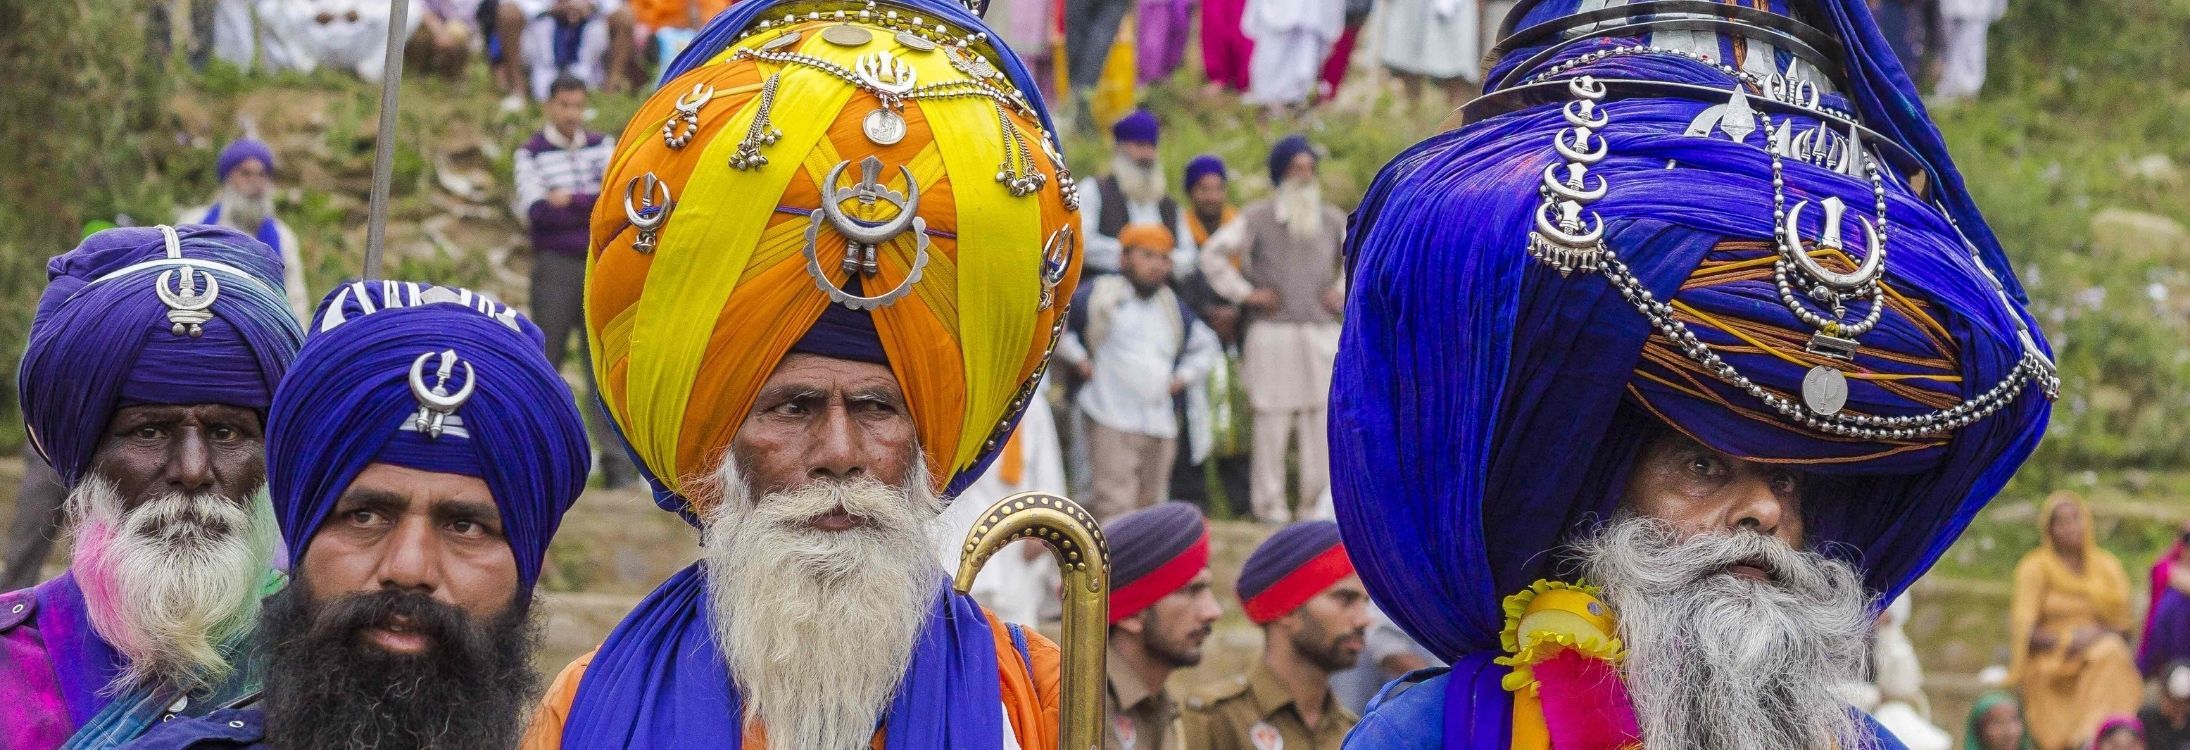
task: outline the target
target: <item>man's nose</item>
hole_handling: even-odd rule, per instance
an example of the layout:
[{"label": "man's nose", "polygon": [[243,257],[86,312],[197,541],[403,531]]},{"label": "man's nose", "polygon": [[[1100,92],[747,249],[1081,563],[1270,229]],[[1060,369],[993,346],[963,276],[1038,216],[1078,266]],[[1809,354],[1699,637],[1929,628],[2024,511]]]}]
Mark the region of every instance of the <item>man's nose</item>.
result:
[{"label": "man's nose", "polygon": [[840,404],[830,404],[813,424],[814,446],[809,458],[808,477],[816,479],[847,479],[864,476],[867,470],[859,448],[858,429],[847,408]]},{"label": "man's nose", "polygon": [[203,429],[187,426],[176,431],[168,452],[168,459],[164,468],[163,480],[174,493],[193,495],[210,491],[214,488],[216,479],[212,459],[212,448]]},{"label": "man's nose", "polygon": [[375,572],[378,583],[383,590],[409,590],[430,595],[440,588],[439,555],[433,544],[431,524],[424,519],[405,519],[398,522],[395,528],[384,539],[378,566]]}]

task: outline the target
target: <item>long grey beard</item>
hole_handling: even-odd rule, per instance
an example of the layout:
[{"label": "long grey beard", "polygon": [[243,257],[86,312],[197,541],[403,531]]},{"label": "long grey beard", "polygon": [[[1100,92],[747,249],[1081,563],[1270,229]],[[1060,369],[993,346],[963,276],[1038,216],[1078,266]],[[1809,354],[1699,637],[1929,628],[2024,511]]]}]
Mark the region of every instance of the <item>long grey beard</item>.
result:
[{"label": "long grey beard", "polygon": [[219,196],[220,214],[219,224],[247,234],[255,234],[265,219],[273,214],[273,203],[271,192],[255,197],[246,196],[224,186]]},{"label": "long grey beard", "polygon": [[[764,726],[769,746],[818,750],[857,750],[868,746],[909,665],[913,643],[928,619],[944,573],[929,549],[929,529],[941,512],[941,502],[929,488],[925,463],[917,458],[906,487],[891,487],[871,479],[817,482],[799,490],[769,494],[755,502],[731,459],[720,477],[723,499],[709,515],[703,548],[714,635],[743,698],[746,724]],[[810,527],[810,520],[839,506],[866,521],[854,529],[832,533]]]},{"label": "long grey beard", "polygon": [[1167,193],[1163,167],[1160,159],[1144,165],[1122,155],[1113,157],[1111,169],[1120,191],[1129,201],[1140,203],[1159,203]]},{"label": "long grey beard", "polygon": [[1310,238],[1322,233],[1324,214],[1319,184],[1312,179],[1288,180],[1280,184],[1273,198],[1273,208],[1276,219],[1296,238]]},{"label": "long grey beard", "polygon": [[[1865,747],[1853,711],[1835,695],[1834,686],[1860,677],[1870,623],[1869,598],[1854,567],[1816,553],[1800,551],[1763,533],[1741,532],[1680,538],[1671,526],[1655,519],[1629,517],[1618,519],[1574,550],[1588,580],[1599,585],[1619,616],[1619,630],[1628,652],[1622,673],[1648,750],[1852,750]],[[1759,559],[1774,576],[1769,584],[1722,572],[1728,565]]]},{"label": "long grey beard", "polygon": [[84,593],[93,630],[125,658],[126,665],[106,690],[114,692],[155,685],[195,691],[216,685],[232,674],[233,666],[219,648],[223,642],[248,630],[256,620],[277,531],[270,502],[254,490],[246,505],[215,494],[161,496],[125,512],[123,498],[109,482],[94,478],[79,485],[68,498],[67,511],[76,532],[71,567]]}]

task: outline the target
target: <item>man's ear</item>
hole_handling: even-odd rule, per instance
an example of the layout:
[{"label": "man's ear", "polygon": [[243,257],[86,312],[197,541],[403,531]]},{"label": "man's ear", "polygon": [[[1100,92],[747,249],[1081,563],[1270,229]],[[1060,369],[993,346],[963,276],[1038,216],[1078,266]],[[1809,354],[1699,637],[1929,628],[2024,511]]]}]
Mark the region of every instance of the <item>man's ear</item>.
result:
[{"label": "man's ear", "polygon": [[1110,626],[1113,636],[1121,633],[1137,639],[1142,635],[1145,629],[1145,618],[1148,612],[1144,612],[1125,618]]}]

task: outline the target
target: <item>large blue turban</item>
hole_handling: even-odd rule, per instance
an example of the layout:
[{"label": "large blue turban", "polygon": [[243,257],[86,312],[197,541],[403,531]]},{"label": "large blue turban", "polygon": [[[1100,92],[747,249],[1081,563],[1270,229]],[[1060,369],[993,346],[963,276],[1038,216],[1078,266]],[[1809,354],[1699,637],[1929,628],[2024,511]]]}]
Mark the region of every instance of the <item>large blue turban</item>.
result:
[{"label": "large blue turban", "polygon": [[222,404],[264,411],[303,337],[287,303],[280,255],[251,237],[223,227],[193,226],[110,229],[88,236],[79,247],[49,261],[49,284],[38,304],[18,377],[22,413],[32,443],[71,488],[82,479],[115,411],[129,405]]},{"label": "large blue turban", "polygon": [[573,394],[544,354],[542,332],[514,310],[478,293],[410,282],[372,281],[341,285],[322,302],[309,337],[271,409],[267,435],[269,485],[281,531],[295,558],[302,561],[314,535],[359,473],[374,463],[481,478],[492,491],[525,593],[536,581],[545,551],[562,517],[583,490],[589,467],[588,442]]},{"label": "large blue turban", "polygon": [[[1841,42],[1844,60],[1828,67],[1719,27],[1646,22],[1685,11],[1682,3],[1637,4],[1633,18],[1592,0],[1600,15],[1505,51],[1484,102],[1507,104],[1412,148],[1383,168],[1352,220],[1348,252],[1353,289],[1333,384],[1331,426],[1335,508],[1366,587],[1392,619],[1455,668],[1452,690],[1475,689],[1486,723],[1501,723],[1500,601],[1560,569],[1562,547],[1617,511],[1629,462],[1656,421],[1737,457],[1798,466],[1816,478],[1806,509],[1814,547],[1857,564],[1871,589],[1889,600],[1930,566],[2037,445],[2057,382],[2047,349],[2004,257],[1971,204],[1936,132],[1858,0],[1821,0],[1808,20]],[[1783,294],[1774,275],[1801,257],[1834,274],[1862,277],[1856,260],[1883,259],[1874,287],[1842,296],[1852,324],[1876,310],[1875,326],[1859,333],[1800,319],[1790,304],[1829,319],[1831,295],[1797,272]],[[1581,10],[1575,0],[1548,0],[1515,8],[1519,36]],[[1599,265],[1544,239],[1536,218],[1574,238],[1602,226]],[[1772,73],[1808,81],[1822,92],[1806,107],[1768,99]],[[1785,253],[1776,241],[1775,179],[1789,212],[1800,203],[1799,250]],[[1848,112],[1867,129],[1860,150],[1846,147],[1847,122],[1824,111]],[[1829,246],[1822,217],[1844,208],[1842,248]],[[1820,154],[1783,145],[1777,169],[1769,144],[1802,133]],[[1834,332],[1860,343],[1847,360],[1827,355]],[[1885,225],[1884,255],[1865,246],[1865,221]],[[1559,226],[1567,194],[1580,209],[1574,226]],[[1690,14],[1726,18],[1757,10],[1745,7]],[[1448,715],[1447,747],[1466,742]]]}]

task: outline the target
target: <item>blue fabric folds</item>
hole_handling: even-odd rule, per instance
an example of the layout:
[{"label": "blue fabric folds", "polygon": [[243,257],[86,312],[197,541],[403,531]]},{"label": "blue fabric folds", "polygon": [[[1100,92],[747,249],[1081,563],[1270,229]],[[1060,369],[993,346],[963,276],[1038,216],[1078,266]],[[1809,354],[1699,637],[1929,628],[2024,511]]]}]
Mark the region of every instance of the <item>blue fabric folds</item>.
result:
[{"label": "blue fabric folds", "polygon": [[[321,305],[312,334],[285,380],[268,418],[267,457],[269,487],[284,540],[298,561],[308,552],[311,539],[359,473],[373,463],[389,463],[425,471],[470,475],[483,479],[492,492],[526,593],[536,581],[544,553],[563,515],[583,490],[589,466],[588,443],[573,394],[543,353],[541,332],[514,310],[476,293],[407,282],[358,282],[338,287]],[[428,389],[437,385],[442,352],[454,352],[458,362],[444,388],[451,395],[472,382],[473,393],[452,411],[440,437],[430,437],[413,422],[422,409],[409,377],[416,364]]]},{"label": "blue fabric folds", "polygon": [[[82,479],[115,410],[125,405],[213,403],[264,410],[303,337],[287,303],[280,255],[262,243],[228,228],[188,225],[175,228],[182,259],[170,261],[164,235],[158,228],[117,228],[94,233],[75,249],[52,259],[46,269],[50,281],[38,304],[18,376],[18,390],[26,426],[34,445],[71,488]],[[181,271],[192,272],[195,292],[206,292],[208,276],[219,286],[198,335],[175,334],[169,308],[155,289],[162,274],[169,274],[169,292],[182,294]]]},{"label": "blue fabric folds", "polygon": [[[695,748],[735,750],[743,745],[743,708],[725,658],[711,634],[703,564],[698,562],[674,575],[652,593],[612,631],[590,663],[574,699],[561,746],[571,750]],[[971,598],[955,593],[939,581],[934,608],[914,647],[910,666],[884,720],[886,750],[956,750],[998,747],[1005,731],[994,637],[986,616]]]},{"label": "blue fabric folds", "polygon": [[[1794,424],[1755,398],[1693,368],[1600,273],[1560,275],[1525,251],[1545,168],[1559,160],[1551,140],[1566,125],[1556,105],[1542,105],[1468,124],[1412,147],[1382,169],[1352,219],[1347,243],[1352,293],[1333,382],[1330,426],[1336,513],[1363,581],[1384,612],[1454,668],[1441,718],[1444,748],[1506,748],[1511,697],[1498,687],[1502,599],[1538,579],[1561,577],[1561,547],[1615,512],[1629,463],[1654,418],[1734,455],[1799,463],[1819,480],[1806,509],[1814,545],[1861,567],[1868,587],[1889,600],[1929,568],[2037,445],[2051,405],[2032,383],[2002,410],[1940,439],[1899,441],[1838,438]],[[1809,363],[1792,361],[1811,331],[1780,303],[1770,275],[1773,212],[1771,160],[1754,133],[1745,143],[1682,134],[1709,101],[1617,97],[1606,102],[1608,158],[1588,169],[1610,189],[1590,210],[1602,217],[1608,245],[1655,298],[1684,306],[1687,326],[1738,371],[1769,390],[1798,396]],[[1886,287],[1901,296],[1868,334],[1849,372],[1921,376],[1903,381],[1849,380],[1849,410],[1882,416],[1922,414],[1972,398],[2006,379],[2025,353],[2020,326],[2046,349],[2004,256],[1969,201],[1939,138],[1859,2],[1825,0],[1832,24],[1854,56],[1846,96],[1827,96],[1924,160],[1938,205],[1917,197],[1899,175],[1888,176]],[[1788,203],[1811,201],[1800,231],[1812,240],[1821,234],[1820,200],[1837,196],[1849,206],[1844,235],[1861,240],[1854,216],[1875,217],[1870,183],[1791,159],[1784,165]],[[1737,82],[1712,67],[1669,56],[1614,56],[1581,65],[1564,75],[1682,82],[1729,91]],[[1523,27],[1575,11],[1573,0],[1523,5]],[[1546,65],[1639,40],[1617,38],[1579,42]],[[1776,339],[1769,348],[1733,336],[1733,329]],[[1510,52],[1504,68],[1536,50]],[[1722,273],[1747,261],[1755,273]]]}]

